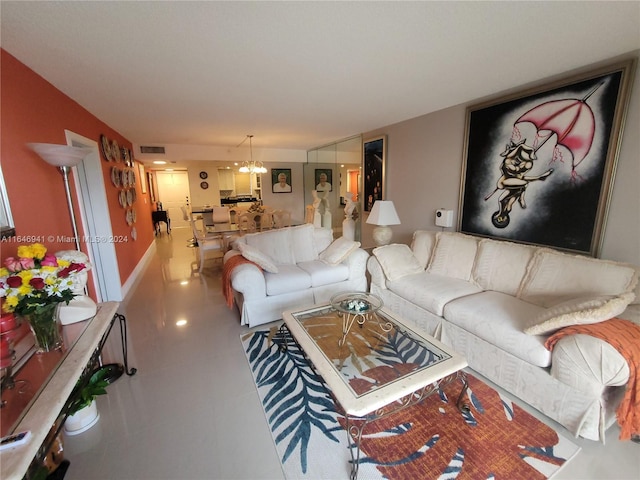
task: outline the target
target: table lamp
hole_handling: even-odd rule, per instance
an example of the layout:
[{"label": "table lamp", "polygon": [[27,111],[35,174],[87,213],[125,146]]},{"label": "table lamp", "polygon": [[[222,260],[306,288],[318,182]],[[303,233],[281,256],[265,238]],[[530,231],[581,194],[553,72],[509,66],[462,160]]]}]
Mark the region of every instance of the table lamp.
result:
[{"label": "table lamp", "polygon": [[394,205],[392,201],[387,201],[377,200],[374,204],[367,220],[366,223],[376,225],[378,226],[373,231],[373,239],[377,246],[388,245],[392,237],[392,231],[389,225],[397,225],[401,223],[395,209]]}]

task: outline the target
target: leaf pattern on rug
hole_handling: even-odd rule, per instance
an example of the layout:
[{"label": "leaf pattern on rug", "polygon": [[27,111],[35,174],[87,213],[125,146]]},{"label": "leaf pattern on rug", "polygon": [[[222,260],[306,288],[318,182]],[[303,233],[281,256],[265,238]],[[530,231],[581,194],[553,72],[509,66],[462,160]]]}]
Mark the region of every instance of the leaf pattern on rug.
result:
[{"label": "leaf pattern on rug", "polygon": [[[528,458],[545,462],[552,473],[567,460],[556,454],[559,438],[556,432],[477,378],[468,375],[469,387],[467,395],[471,410],[463,415],[455,405],[462,385],[455,381],[443,387],[419,404],[368,424],[363,435],[360,464],[376,468],[382,478],[396,480],[423,478],[469,480],[506,478],[513,480],[546,479],[546,475],[527,462]],[[276,338],[277,326],[267,330],[256,331],[242,336],[246,352],[263,404],[264,409],[286,472],[295,457],[299,457],[299,470],[286,478],[348,478],[348,446],[344,417],[338,414],[332,399],[322,380],[309,365],[308,361],[287,331],[285,337],[289,349],[281,353]],[[332,447],[347,450],[338,454],[335,450],[330,454],[337,475],[323,476],[309,469],[310,441],[325,441],[313,444],[327,453]],[[399,368],[387,350],[385,365],[364,370],[363,374],[374,383],[389,374],[389,369]],[[580,449],[563,439],[562,445],[569,456]],[[345,458],[344,468],[339,458]]]},{"label": "leaf pattern on rug", "polygon": [[286,462],[294,451],[298,449],[301,472],[306,473],[308,461],[308,449],[310,438],[313,433],[320,434],[339,444],[334,432],[344,433],[338,422],[334,404],[321,378],[310,368],[303,353],[290,337],[283,339],[289,348],[281,352],[278,343],[274,342],[277,326],[267,331],[259,331],[244,338],[249,340],[246,351],[258,389],[268,389],[263,401],[264,409],[276,443],[288,442],[281,461]]},{"label": "leaf pattern on rug", "polygon": [[[510,410],[512,419],[506,413],[506,405],[497,392],[476,378],[469,376],[470,389],[468,393],[471,406],[470,414],[461,413],[455,404],[462,385],[458,382],[453,382],[441,389],[438,395],[433,395],[414,407],[369,424],[361,444],[361,450],[365,455],[361,461],[376,463],[384,478],[399,479],[420,478],[420,472],[440,472],[433,478],[450,479],[480,479],[501,478],[529,480],[547,478],[543,474],[523,460],[529,457],[556,465],[562,465],[566,459],[555,456],[554,447],[558,442],[558,434],[513,403]],[[404,423],[410,417],[413,422],[412,428],[399,430],[397,435],[379,435],[397,429],[399,422]],[[442,429],[443,422],[456,425],[448,434]],[[529,445],[532,439],[536,439],[536,445]],[[491,448],[486,448],[485,442],[491,442]],[[372,377],[377,372],[368,372]]]}]

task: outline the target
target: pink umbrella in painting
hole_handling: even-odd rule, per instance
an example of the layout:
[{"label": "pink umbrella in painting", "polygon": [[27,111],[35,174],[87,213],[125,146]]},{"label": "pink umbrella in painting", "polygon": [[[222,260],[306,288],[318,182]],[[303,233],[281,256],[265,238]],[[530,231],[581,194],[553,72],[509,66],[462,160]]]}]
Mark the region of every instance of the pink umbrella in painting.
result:
[{"label": "pink umbrella in painting", "polygon": [[[572,176],[576,168],[587,155],[591,147],[595,133],[595,118],[591,109],[585,101],[603,84],[601,82],[582,99],[569,99],[548,101],[533,108],[521,116],[514,124],[514,129],[518,123],[531,122],[537,129],[537,134],[533,146],[536,151],[555,133],[557,137],[553,160],[561,159],[562,155],[557,147],[560,145],[564,146],[572,156]],[[544,135],[540,132],[549,132]],[[544,139],[541,143],[539,139]]]}]

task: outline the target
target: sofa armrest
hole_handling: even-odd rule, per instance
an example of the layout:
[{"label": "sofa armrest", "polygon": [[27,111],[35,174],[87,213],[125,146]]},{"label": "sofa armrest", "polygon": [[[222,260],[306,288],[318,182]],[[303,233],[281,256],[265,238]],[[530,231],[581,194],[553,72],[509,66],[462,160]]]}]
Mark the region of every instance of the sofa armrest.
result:
[{"label": "sofa armrest", "polygon": [[[234,291],[241,293],[247,300],[266,297],[266,284],[264,274],[260,268],[254,264],[248,263],[243,263],[236,266],[232,271],[230,275],[231,285]],[[224,254],[223,262],[226,263],[229,258],[240,254],[240,252],[235,250],[230,250]]]},{"label": "sofa armrest", "polygon": [[362,248],[358,248],[353,252],[345,259],[343,263],[349,267],[349,280],[358,279],[365,277],[366,271],[367,259],[369,258],[369,254],[364,250]]},{"label": "sofa armrest", "polygon": [[376,257],[372,255],[369,258],[367,262],[367,269],[370,275],[371,279],[371,284],[375,284],[379,289],[386,289],[386,278],[382,268],[379,262]]},{"label": "sofa armrest", "polygon": [[576,389],[586,393],[600,395],[606,386],[624,386],[629,379],[630,370],[625,358],[611,345],[603,340],[589,335],[581,334],[567,336],[559,340],[554,347],[552,355],[551,375],[562,382]]}]

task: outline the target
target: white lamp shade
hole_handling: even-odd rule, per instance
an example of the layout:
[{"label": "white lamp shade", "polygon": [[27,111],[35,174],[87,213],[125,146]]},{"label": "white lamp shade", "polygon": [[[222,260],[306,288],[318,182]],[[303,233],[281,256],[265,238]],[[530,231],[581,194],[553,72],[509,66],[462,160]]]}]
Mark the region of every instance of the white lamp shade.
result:
[{"label": "white lamp shade", "polygon": [[391,225],[397,225],[401,223],[392,201],[387,201],[378,200],[374,204],[366,223],[376,225],[382,225],[386,226]]},{"label": "white lamp shade", "polygon": [[28,143],[27,146],[34,151],[44,160],[51,165],[58,167],[64,166],[71,167],[78,165],[93,149],[86,147],[77,147],[57,144],[37,143]]}]

